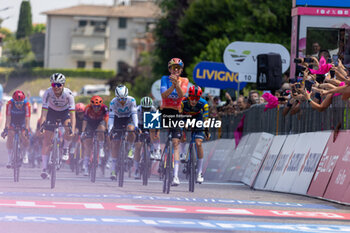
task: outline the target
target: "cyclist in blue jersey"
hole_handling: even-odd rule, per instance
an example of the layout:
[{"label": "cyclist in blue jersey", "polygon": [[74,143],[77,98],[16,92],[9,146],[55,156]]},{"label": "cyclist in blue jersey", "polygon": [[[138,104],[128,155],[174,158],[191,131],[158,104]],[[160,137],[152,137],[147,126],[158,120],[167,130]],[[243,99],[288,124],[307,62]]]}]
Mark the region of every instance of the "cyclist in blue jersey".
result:
[{"label": "cyclist in blue jersey", "polygon": [[[194,118],[198,121],[204,121],[208,120],[208,113],[209,105],[205,99],[201,98],[202,92],[201,88],[198,86],[193,86],[189,88],[189,96],[182,101],[181,106],[181,110],[183,115],[190,115],[192,119]],[[208,139],[210,136],[208,129],[206,127],[205,131],[205,135],[203,131],[197,131],[193,132],[195,135],[195,140],[197,151],[198,160],[197,165],[198,172],[197,179],[197,183],[202,183],[204,180],[202,172],[203,164],[203,150],[202,143],[205,138]]]}]

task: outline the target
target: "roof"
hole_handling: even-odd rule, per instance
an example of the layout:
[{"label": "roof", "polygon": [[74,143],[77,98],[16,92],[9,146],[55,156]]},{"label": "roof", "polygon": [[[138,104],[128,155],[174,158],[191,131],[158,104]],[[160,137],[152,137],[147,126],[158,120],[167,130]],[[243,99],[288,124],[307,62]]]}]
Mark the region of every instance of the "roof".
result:
[{"label": "roof", "polygon": [[114,17],[137,18],[156,18],[160,15],[161,11],[158,6],[151,2],[144,2],[146,3],[141,3],[133,5],[125,6],[127,5],[113,6],[91,5],[86,5],[84,4],[61,9],[43,12],[43,14],[49,15],[64,16],[93,16]]}]

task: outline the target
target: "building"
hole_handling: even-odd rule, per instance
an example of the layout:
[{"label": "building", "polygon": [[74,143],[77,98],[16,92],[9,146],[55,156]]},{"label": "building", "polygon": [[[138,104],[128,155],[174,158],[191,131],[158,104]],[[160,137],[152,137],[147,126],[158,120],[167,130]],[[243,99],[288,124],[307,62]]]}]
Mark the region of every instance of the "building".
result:
[{"label": "building", "polygon": [[[80,5],[67,8],[44,12],[47,16],[45,47],[44,60],[44,67],[49,68],[82,68],[91,69],[95,68],[110,69],[118,71],[121,64],[136,65],[140,51],[140,45],[134,41],[140,41],[141,37],[149,38],[148,32],[150,27],[155,23],[161,12],[154,0],[114,0],[113,6],[90,5]],[[154,43],[154,40],[141,40],[143,42]],[[145,49],[153,46],[146,45]]]}]

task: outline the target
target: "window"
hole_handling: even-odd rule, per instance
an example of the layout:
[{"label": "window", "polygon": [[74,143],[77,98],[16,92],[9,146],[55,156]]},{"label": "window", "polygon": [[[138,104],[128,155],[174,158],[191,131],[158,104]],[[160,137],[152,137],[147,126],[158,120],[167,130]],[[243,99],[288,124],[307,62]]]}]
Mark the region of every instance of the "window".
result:
[{"label": "window", "polygon": [[85,20],[79,20],[79,27],[85,27],[87,25],[87,21]]},{"label": "window", "polygon": [[125,50],[126,48],[126,39],[118,39],[117,49],[118,48],[120,50]]},{"label": "window", "polygon": [[93,62],[93,68],[96,69],[101,69],[101,62]]},{"label": "window", "polygon": [[119,18],[119,28],[126,28],[127,26],[127,18]]},{"label": "window", "polygon": [[77,68],[85,68],[86,62],[84,61],[77,61]]},{"label": "window", "polygon": [[122,61],[118,61],[117,64],[117,72],[118,74],[122,73],[123,68],[125,63]]}]

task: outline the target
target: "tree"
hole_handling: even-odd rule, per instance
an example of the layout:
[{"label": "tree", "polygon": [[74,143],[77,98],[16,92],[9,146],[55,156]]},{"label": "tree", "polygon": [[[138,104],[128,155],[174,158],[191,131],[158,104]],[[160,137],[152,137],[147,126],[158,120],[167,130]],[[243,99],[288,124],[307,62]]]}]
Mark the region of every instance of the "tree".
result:
[{"label": "tree", "polygon": [[[179,30],[177,25],[179,21],[184,14],[184,11],[188,8],[190,0],[159,0],[159,6],[165,14],[158,22],[155,30],[156,44],[155,55],[157,58],[153,64],[153,70],[158,76],[168,73],[167,64],[170,59],[174,57],[182,58],[184,53],[184,47],[182,39],[179,34]],[[186,65],[186,60],[184,60],[184,61]]]},{"label": "tree", "polygon": [[222,38],[227,37],[230,42],[237,41],[248,41],[278,43],[290,49],[291,22],[290,13],[292,1],[288,0],[227,0],[223,1],[201,0],[197,0],[192,3],[185,12],[184,16],[180,19],[178,24],[179,34],[181,37],[183,45],[183,59],[190,63],[205,50],[209,42],[216,38]]},{"label": "tree", "polygon": [[46,25],[44,24],[35,24],[33,27],[33,31],[31,32],[36,33],[45,33],[46,27]]},{"label": "tree", "polygon": [[4,54],[7,59],[7,62],[12,65],[17,66],[20,61],[26,59],[27,55],[30,54],[31,50],[31,45],[28,38],[23,38],[25,39],[13,40],[7,41],[4,45]]},{"label": "tree", "polygon": [[21,4],[19,18],[16,36],[17,39],[19,39],[27,37],[32,34],[32,21],[31,6],[29,1],[28,0],[24,0]]}]

